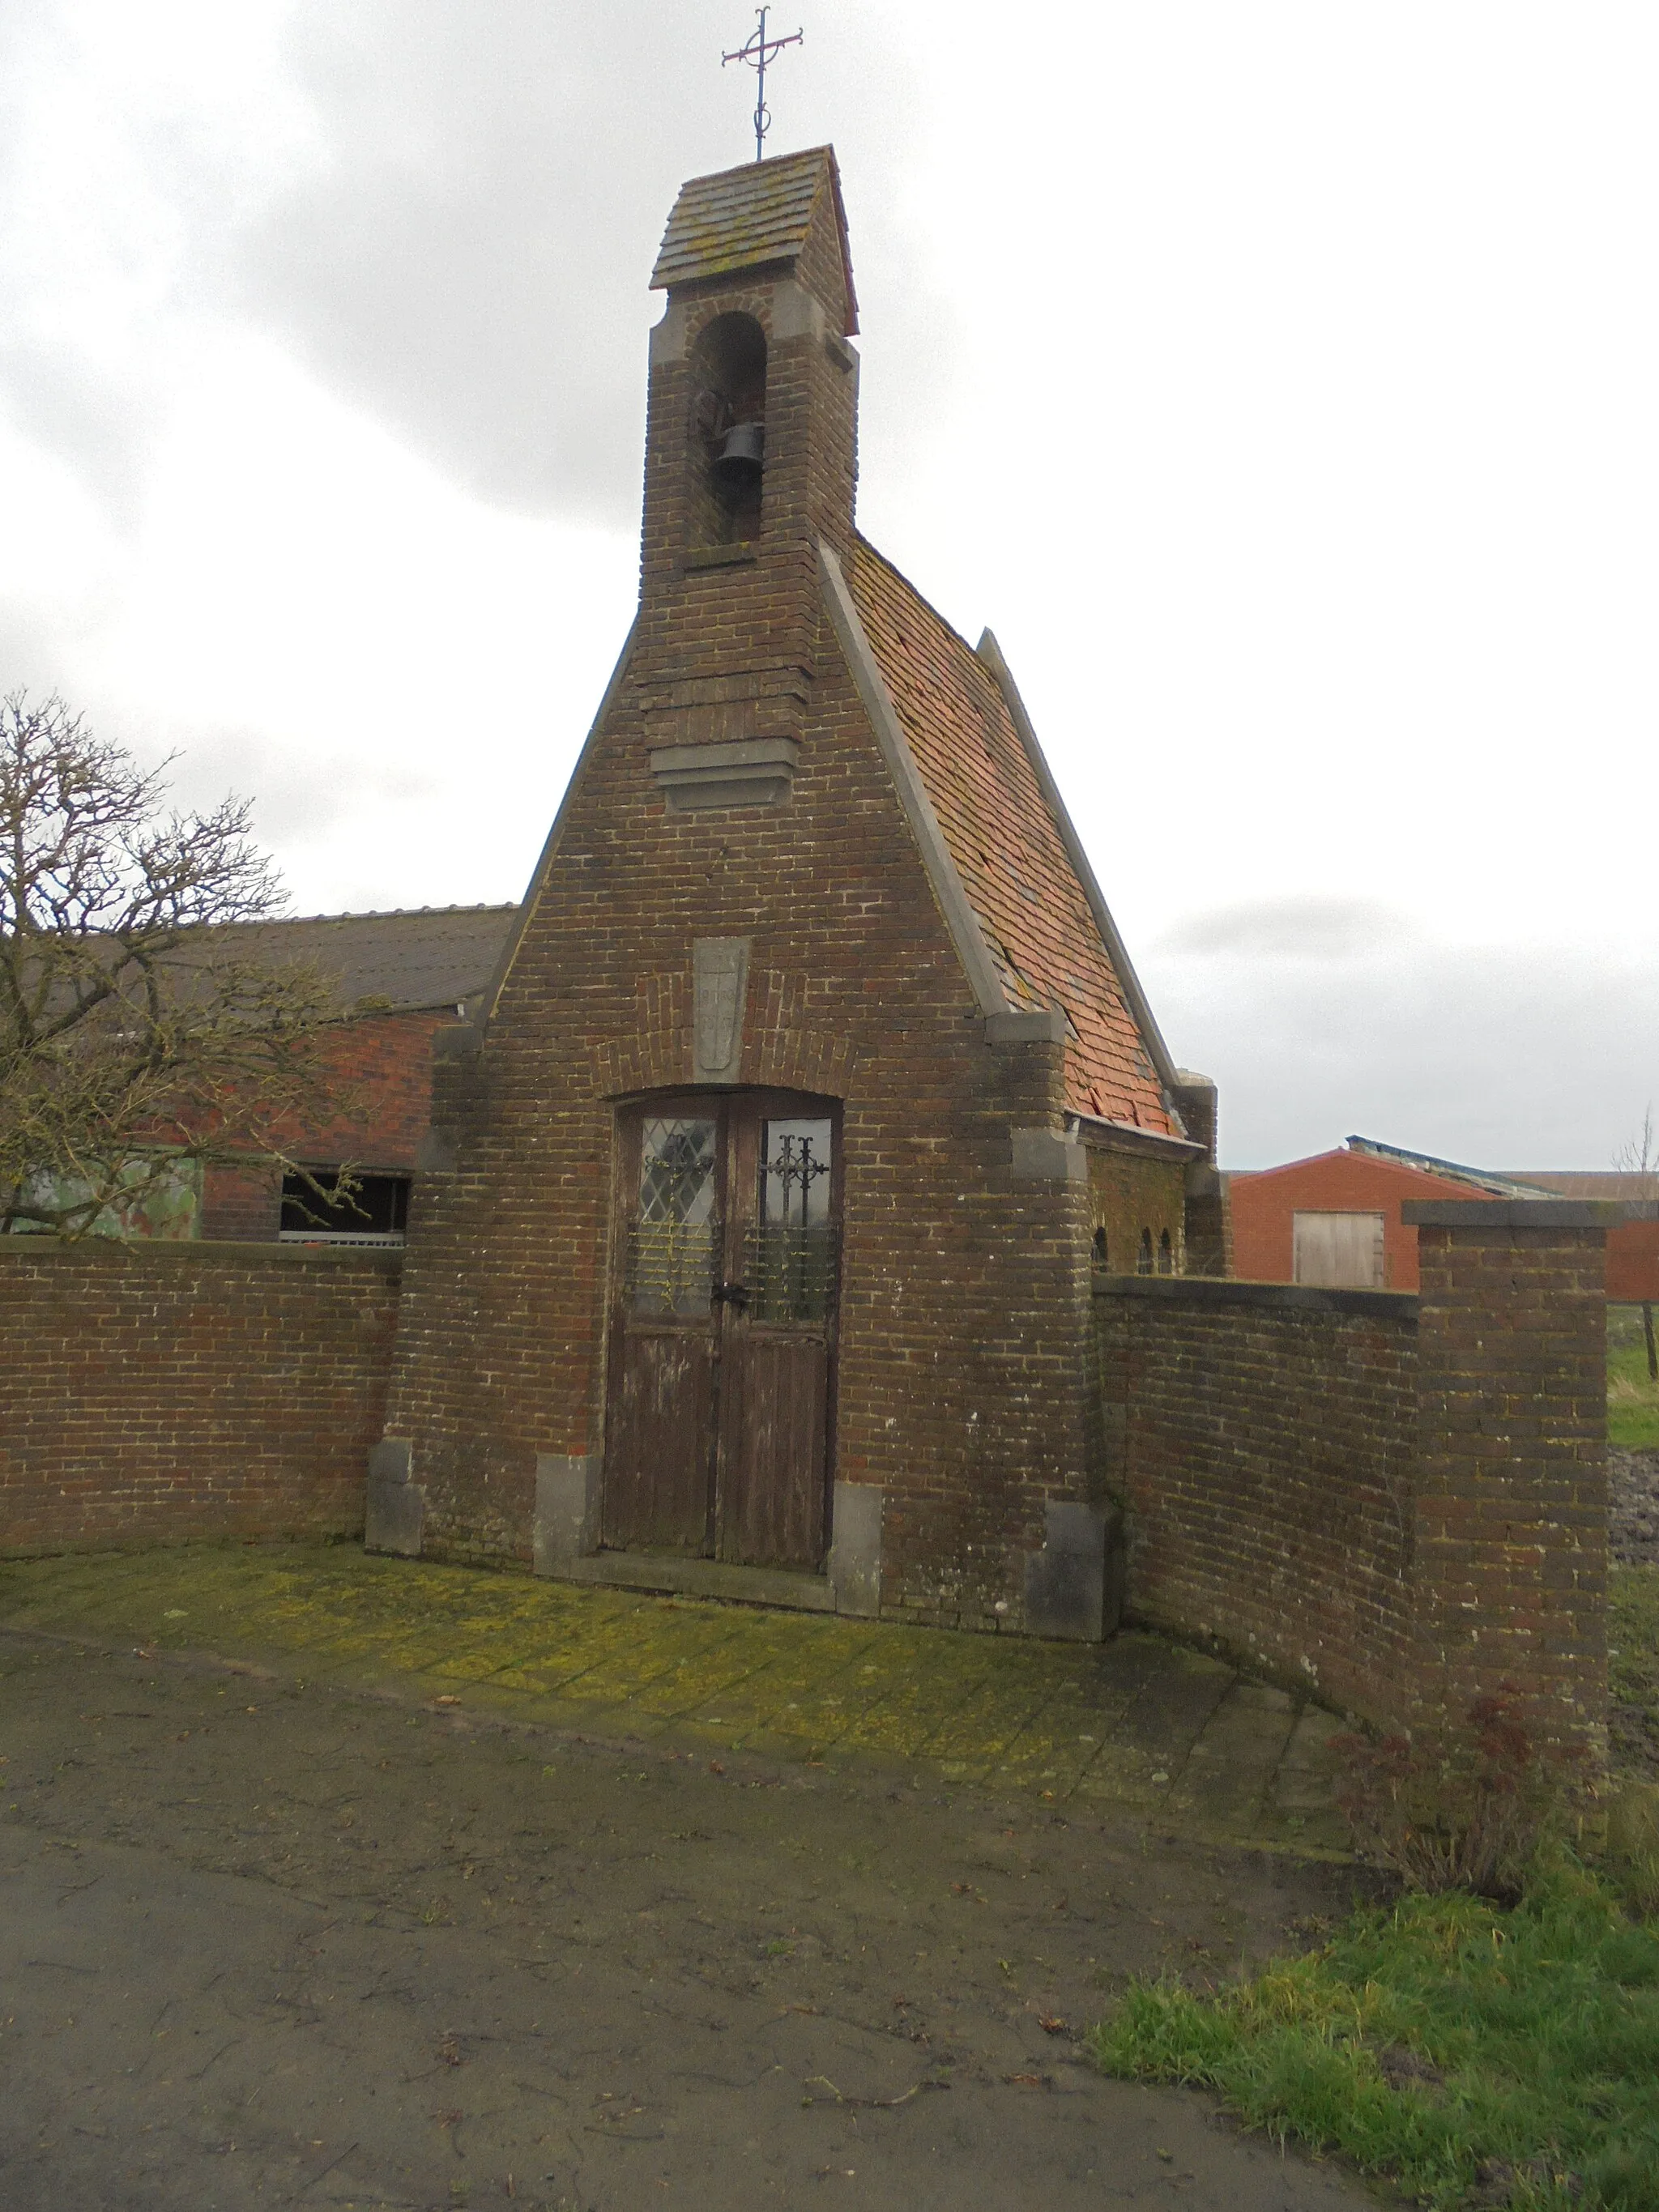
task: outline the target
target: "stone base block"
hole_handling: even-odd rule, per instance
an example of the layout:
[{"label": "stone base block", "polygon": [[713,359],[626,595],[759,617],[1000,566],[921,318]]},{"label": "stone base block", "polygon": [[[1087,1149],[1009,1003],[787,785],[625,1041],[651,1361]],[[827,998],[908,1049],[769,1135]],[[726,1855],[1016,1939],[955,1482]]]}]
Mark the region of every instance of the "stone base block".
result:
[{"label": "stone base block", "polygon": [[598,1462],[593,1455],[538,1455],[532,1544],[533,1572],[556,1577],[564,1572],[573,1560],[592,1557],[599,1548],[599,1493]]},{"label": "stone base block", "polygon": [[830,1550],[826,1567],[838,1613],[874,1619],[880,1608],[884,1491],[878,1486],[839,1482],[835,1483]]},{"label": "stone base block", "polygon": [[1027,1556],[1025,1572],[1025,1626],[1032,1635],[1071,1640],[1098,1641],[1116,1631],[1121,1617],[1125,1553],[1121,1515],[1116,1509],[1051,1501],[1045,1507],[1045,1543],[1041,1550]]},{"label": "stone base block", "polygon": [[386,1439],[369,1449],[364,1540],[366,1550],[418,1558],[422,1548],[424,1503],[422,1493],[411,1479],[412,1447],[407,1439]]}]

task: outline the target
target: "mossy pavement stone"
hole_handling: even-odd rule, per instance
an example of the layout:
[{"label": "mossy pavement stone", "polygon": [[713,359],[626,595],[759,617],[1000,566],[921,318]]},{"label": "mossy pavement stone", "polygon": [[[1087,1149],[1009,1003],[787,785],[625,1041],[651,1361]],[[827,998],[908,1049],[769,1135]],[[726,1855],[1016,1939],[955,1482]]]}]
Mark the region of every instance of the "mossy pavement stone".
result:
[{"label": "mossy pavement stone", "polygon": [[0,1563],[0,1625],[268,1665],[315,1680],[532,1722],[606,1741],[661,1741],[713,1757],[726,1750],[780,1761],[907,1768],[914,1777],[1099,1805],[1209,1837],[1329,1850],[1340,1843],[1332,1806],[1334,1717],[1151,1633],[1127,1632],[1103,1647],[1047,1644],[569,1585],[474,1568],[372,1557],[349,1545],[207,1546]]}]

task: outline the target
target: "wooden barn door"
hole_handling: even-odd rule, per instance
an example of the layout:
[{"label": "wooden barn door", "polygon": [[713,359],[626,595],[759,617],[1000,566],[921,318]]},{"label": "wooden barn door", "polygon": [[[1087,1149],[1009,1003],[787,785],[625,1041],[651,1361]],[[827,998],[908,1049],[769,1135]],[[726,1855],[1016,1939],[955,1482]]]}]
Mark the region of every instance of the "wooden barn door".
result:
[{"label": "wooden barn door", "polygon": [[836,1121],[828,1103],[769,1093],[723,1093],[659,1100],[626,1110],[619,1124],[622,1206],[612,1294],[603,1519],[604,1542],[615,1548],[671,1549],[739,1564],[818,1569],[827,1540],[840,1191]]}]

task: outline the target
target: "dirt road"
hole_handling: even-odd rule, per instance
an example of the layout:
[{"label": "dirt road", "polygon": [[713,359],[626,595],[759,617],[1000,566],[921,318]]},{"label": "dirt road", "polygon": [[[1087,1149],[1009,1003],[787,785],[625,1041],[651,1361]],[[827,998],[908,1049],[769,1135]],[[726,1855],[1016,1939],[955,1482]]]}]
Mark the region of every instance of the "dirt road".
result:
[{"label": "dirt road", "polygon": [[1285,1942],[1288,1926],[1346,1908],[1355,1879],[1345,1869],[1216,1850],[1020,1799],[927,1789],[870,1762],[830,1772],[653,1746],[610,1746],[175,1653],[158,1657],[27,1632],[0,1634],[0,2199],[8,2212],[238,2212],[256,2206],[795,2207],[1036,2209],[1171,2204],[1216,2212],[1289,2212],[1375,2202],[1352,2179],[1228,2130],[1200,2100],[1102,2080],[1075,2042],[1127,1974],[1167,1966],[1219,1976]]}]

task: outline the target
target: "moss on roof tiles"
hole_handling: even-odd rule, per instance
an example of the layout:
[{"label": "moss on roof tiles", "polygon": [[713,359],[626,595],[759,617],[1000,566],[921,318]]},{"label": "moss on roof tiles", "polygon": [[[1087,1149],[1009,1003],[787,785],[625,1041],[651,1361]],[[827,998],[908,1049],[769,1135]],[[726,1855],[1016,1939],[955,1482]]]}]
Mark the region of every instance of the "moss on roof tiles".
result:
[{"label": "moss on roof tiles", "polygon": [[690,180],[683,185],[668,222],[651,281],[651,289],[664,289],[799,257],[826,187],[838,232],[848,289],[849,334],[857,325],[838,175],[831,148],[820,147]]}]

